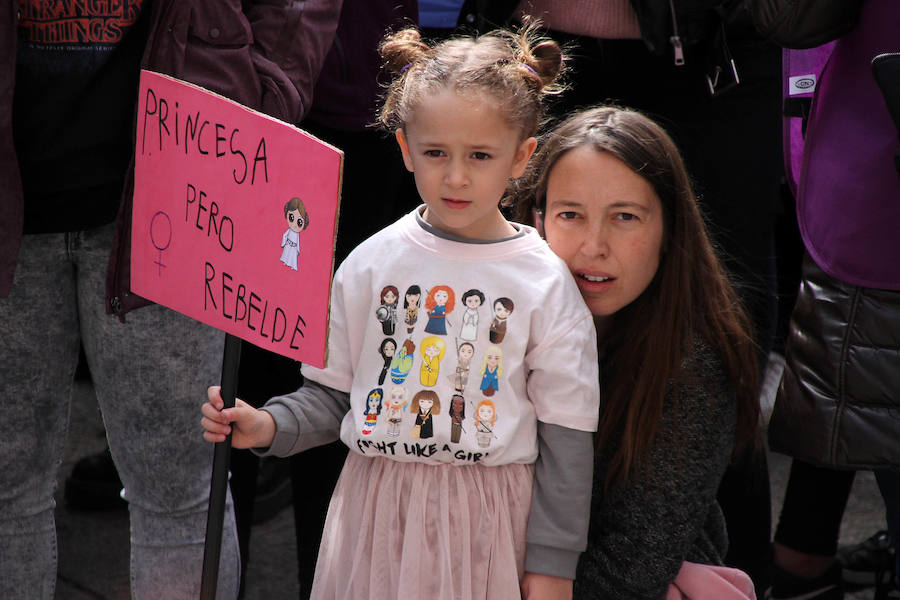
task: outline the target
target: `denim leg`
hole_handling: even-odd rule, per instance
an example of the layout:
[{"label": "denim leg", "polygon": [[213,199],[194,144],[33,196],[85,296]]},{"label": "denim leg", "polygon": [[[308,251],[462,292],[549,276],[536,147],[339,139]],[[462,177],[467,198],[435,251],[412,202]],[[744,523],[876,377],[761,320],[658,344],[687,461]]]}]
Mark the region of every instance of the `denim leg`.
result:
[{"label": "denim leg", "polygon": [[[203,441],[199,424],[200,407],[206,398],[206,387],[220,381],[224,334],[157,304],[128,313],[124,324],[104,311],[104,284],[113,228],[106,227],[82,233],[78,247],[78,302],[85,350],[113,457],[122,480],[131,518],[131,569],[132,597],[136,600],[165,598],[169,600],[195,600],[199,597],[213,450],[213,445]],[[226,510],[217,598],[232,600],[238,595],[239,556],[232,504],[229,496]]]},{"label": "denim leg", "polygon": [[893,547],[897,550],[895,566],[895,584],[900,586],[900,472],[889,470],[878,470],[873,473],[885,504],[887,525]]},{"label": "denim leg", "polygon": [[74,272],[67,249],[68,236],[64,234],[25,235],[20,251],[11,296],[0,300],[0,426],[0,581],[0,598],[51,600],[54,595],[57,565],[57,542],[55,529],[53,496],[58,468],[62,459],[67,437],[72,381],[78,358],[78,323],[75,308]]}]

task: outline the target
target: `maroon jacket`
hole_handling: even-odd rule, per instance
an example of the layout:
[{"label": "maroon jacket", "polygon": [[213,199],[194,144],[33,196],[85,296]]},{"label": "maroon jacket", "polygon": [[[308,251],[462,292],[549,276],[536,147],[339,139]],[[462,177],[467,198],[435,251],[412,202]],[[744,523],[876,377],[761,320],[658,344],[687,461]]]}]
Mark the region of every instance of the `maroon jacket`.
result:
[{"label": "maroon jacket", "polygon": [[[314,85],[326,55],[330,49],[341,10],[342,0],[154,0],[145,5],[151,12],[150,31],[142,62],[142,67],[194,83],[257,110],[291,123],[298,123],[309,110]],[[17,36],[17,2],[0,0],[0,299],[9,295],[23,233],[24,201],[13,139],[12,111],[15,79]],[[126,312],[151,303],[130,291],[130,235],[134,173],[131,167],[126,179],[107,276],[107,311],[123,318]]]}]

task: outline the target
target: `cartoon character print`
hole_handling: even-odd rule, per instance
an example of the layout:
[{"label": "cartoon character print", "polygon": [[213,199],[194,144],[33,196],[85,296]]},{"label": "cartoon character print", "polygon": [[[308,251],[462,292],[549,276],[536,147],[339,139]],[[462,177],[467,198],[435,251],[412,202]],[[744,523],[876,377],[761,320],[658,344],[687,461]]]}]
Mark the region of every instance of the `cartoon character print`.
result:
[{"label": "cartoon character print", "polygon": [[420,344],[419,349],[422,359],[422,363],[420,369],[420,381],[422,385],[429,387],[434,386],[438,379],[440,362],[444,357],[446,349],[446,345],[443,339],[435,336],[430,336],[423,339]]},{"label": "cartoon character print", "polygon": [[491,400],[485,399],[478,403],[476,410],[475,422],[476,438],[479,447],[484,448],[489,447],[492,439],[496,420],[496,410],[494,404]]},{"label": "cartoon character print", "polygon": [[410,437],[418,439],[427,439],[433,437],[433,415],[440,414],[440,401],[436,393],[430,390],[421,390],[414,395],[410,407],[410,412],[416,413],[415,425],[411,431]]},{"label": "cartoon character print", "polygon": [[381,305],[376,309],[376,318],[381,324],[384,335],[394,335],[397,319],[397,306],[399,298],[399,292],[397,287],[389,285],[381,289],[380,298]]},{"label": "cartoon character print", "polygon": [[491,345],[486,349],[483,362],[479,372],[482,376],[480,387],[482,394],[489,397],[494,395],[499,389],[499,379],[503,372],[502,363],[502,351],[499,346]]},{"label": "cartoon character print", "polygon": [[463,314],[459,337],[464,340],[473,341],[477,341],[477,330],[479,319],[478,309],[483,305],[485,297],[481,291],[476,289],[471,289],[462,294],[462,301],[466,308]]},{"label": "cartoon character print", "polygon": [[309,224],[309,219],[307,211],[303,202],[300,198],[295,197],[288,201],[284,207],[284,216],[289,228],[283,233],[281,244],[282,249],[281,262],[287,266],[294,270],[298,270],[298,257],[300,252],[299,239],[300,232],[306,229]]},{"label": "cartoon character print", "polygon": [[396,384],[400,384],[404,383],[413,365],[415,346],[411,339],[406,339],[395,352],[391,360],[391,366],[390,371],[391,377],[391,381]]},{"label": "cartoon character print", "polygon": [[404,295],[404,302],[403,307],[405,310],[404,322],[407,327],[407,333],[411,335],[418,319],[418,311],[421,299],[421,288],[417,285],[411,285],[406,291]]},{"label": "cartoon character print", "polygon": [[455,372],[448,377],[456,392],[460,394],[464,393],[468,380],[471,361],[475,353],[475,347],[469,342],[464,342],[457,347],[457,366]]},{"label": "cartoon character print", "polygon": [[514,309],[514,304],[512,300],[503,296],[493,302],[494,317],[491,323],[489,337],[491,343],[498,344],[502,342],[505,336],[507,325],[507,320]]},{"label": "cartoon character print", "polygon": [[465,418],[465,400],[463,396],[459,394],[454,394],[451,399],[449,413],[451,420],[450,438],[452,443],[459,443],[463,429],[463,422]]},{"label": "cartoon character print", "polygon": [[403,418],[403,411],[407,404],[407,389],[401,386],[396,385],[391,388],[390,396],[387,398],[386,415],[387,428],[386,435],[392,437],[398,437],[400,434],[400,428]]},{"label": "cartoon character print", "polygon": [[381,412],[382,408],[382,401],[384,393],[382,388],[375,388],[368,393],[364,410],[365,419],[362,431],[362,435],[370,435],[373,431],[376,425],[378,416]]},{"label": "cartoon character print", "polygon": [[455,304],[455,294],[449,286],[439,285],[430,289],[425,301],[425,305],[427,312],[429,318],[425,328],[425,332],[437,335],[446,335],[446,317],[454,310]]},{"label": "cartoon character print", "polygon": [[383,366],[378,379],[378,385],[383,385],[386,378],[387,373],[390,368],[393,357],[396,351],[397,345],[396,341],[392,338],[385,338],[380,345],[378,351],[383,360]]}]

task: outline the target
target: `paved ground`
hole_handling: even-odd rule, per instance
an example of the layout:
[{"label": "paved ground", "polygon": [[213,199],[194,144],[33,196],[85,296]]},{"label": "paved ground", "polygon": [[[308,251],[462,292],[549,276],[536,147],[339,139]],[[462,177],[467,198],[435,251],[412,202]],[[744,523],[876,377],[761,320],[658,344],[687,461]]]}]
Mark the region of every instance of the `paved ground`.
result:
[{"label": "paved ground", "polygon": [[[56,596],[58,600],[128,600],[128,520],[126,511],[85,512],[69,510],[62,500],[62,483],[77,459],[103,450],[105,442],[98,412],[89,385],[79,384],[73,404],[69,443],[65,460],[60,470],[60,491],[58,495],[57,523],[59,534],[59,577]],[[296,552],[292,511],[289,506],[267,522],[254,526],[251,538],[250,562],[247,574],[246,600],[276,600],[297,598]],[[841,543],[854,543],[862,540],[884,526],[883,508],[875,482],[870,473],[861,473],[857,476],[844,519],[841,535]],[[777,517],[783,494],[790,461],[782,455],[770,454],[769,461],[773,494],[773,522]],[[873,594],[870,589],[846,597],[853,600],[871,600]],[[267,556],[268,560],[253,560],[254,556]]]}]

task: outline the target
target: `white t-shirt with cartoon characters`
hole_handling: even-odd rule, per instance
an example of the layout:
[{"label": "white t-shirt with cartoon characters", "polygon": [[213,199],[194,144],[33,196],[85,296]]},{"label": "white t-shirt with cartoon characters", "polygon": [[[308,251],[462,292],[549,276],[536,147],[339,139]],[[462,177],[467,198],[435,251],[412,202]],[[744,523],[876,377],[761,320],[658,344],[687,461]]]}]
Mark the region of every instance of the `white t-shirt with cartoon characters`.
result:
[{"label": "white t-shirt with cartoon characters", "polygon": [[350,394],[351,408],[341,423],[341,438],[351,450],[367,456],[382,456],[401,461],[492,465],[533,462],[538,455],[536,420],[578,430],[595,431],[599,417],[598,364],[593,320],[565,264],[555,256],[532,227],[516,225],[524,234],[491,243],[463,243],[432,234],[418,222],[415,210],[359,245],[338,269],[333,282],[327,365],[325,370],[303,365],[303,375],[318,383]]}]

